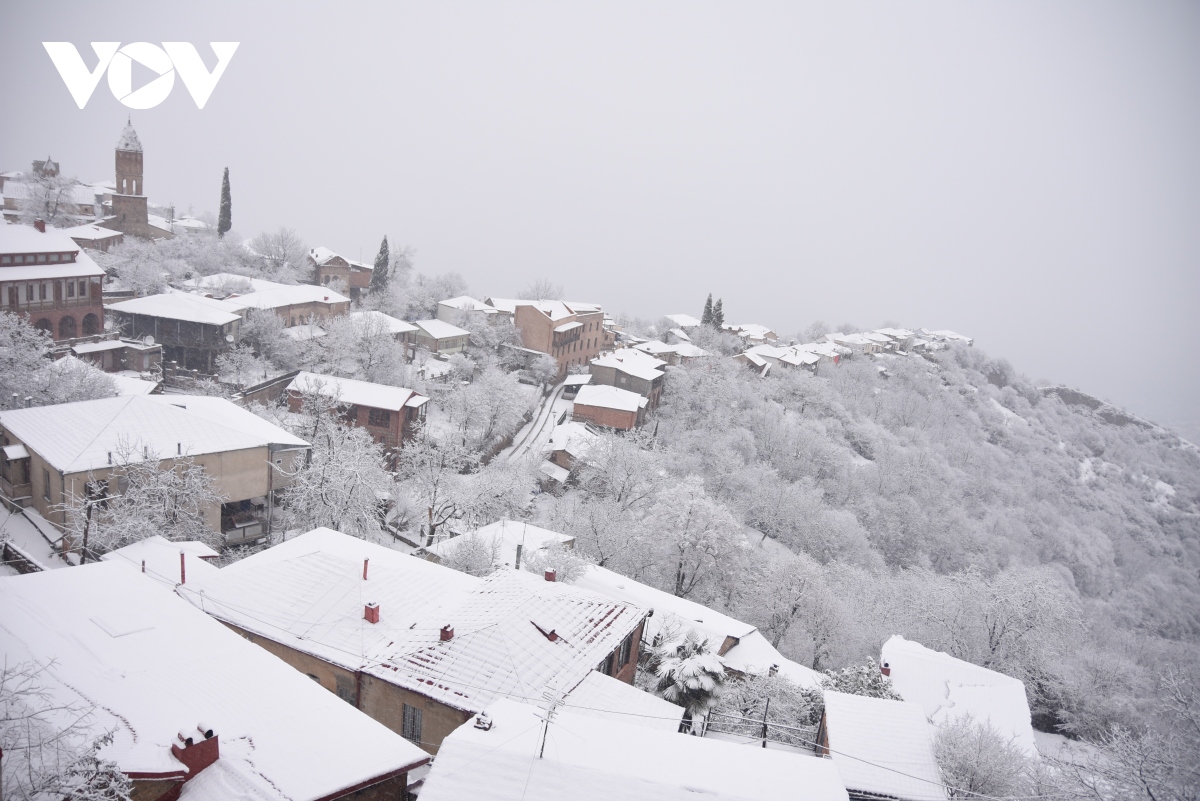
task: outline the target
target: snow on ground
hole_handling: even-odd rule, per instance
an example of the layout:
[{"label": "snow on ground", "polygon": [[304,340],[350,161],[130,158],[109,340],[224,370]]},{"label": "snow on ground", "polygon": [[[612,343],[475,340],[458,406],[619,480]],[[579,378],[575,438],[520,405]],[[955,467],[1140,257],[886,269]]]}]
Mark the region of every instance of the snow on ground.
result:
[{"label": "snow on ground", "polygon": [[[38,515],[30,509],[22,513],[15,513],[5,506],[0,506],[0,541],[9,541],[26,556],[45,569],[56,569],[68,566],[52,543],[41,531],[29,514]],[[36,520],[44,528],[53,530],[48,522],[38,516]]]},{"label": "snow on ground", "polygon": [[1086,764],[1089,758],[1098,756],[1100,752],[1094,746],[1080,741],[1072,740],[1062,735],[1038,731],[1034,731],[1034,737],[1039,754],[1054,759],[1075,764]]},{"label": "snow on ground", "polygon": [[[542,398],[530,421],[518,431],[514,437],[513,444],[499,453],[497,458],[511,463],[528,455],[531,459],[540,459],[545,445],[549,440],[558,419],[565,413],[569,416],[573,408],[573,402],[564,399],[562,395],[565,384],[561,383],[553,389],[549,395]],[[537,390],[533,387],[529,387],[533,391]]]},{"label": "snow on ground", "polygon": [[1028,422],[1024,418],[1000,404],[995,398],[989,398],[990,402],[995,409],[1002,414],[1008,427],[1012,427],[1015,422],[1023,425],[1028,425]]}]

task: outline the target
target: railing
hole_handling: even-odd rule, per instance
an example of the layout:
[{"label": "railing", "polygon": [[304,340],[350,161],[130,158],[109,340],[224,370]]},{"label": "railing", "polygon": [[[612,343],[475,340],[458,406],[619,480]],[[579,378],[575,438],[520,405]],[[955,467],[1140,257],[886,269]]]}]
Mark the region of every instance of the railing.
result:
[{"label": "railing", "polygon": [[5,498],[15,502],[23,499],[32,497],[32,488],[31,483],[16,484],[12,484],[10,480],[4,477],[0,476],[0,490]]},{"label": "railing", "polygon": [[756,720],[752,718],[713,712],[709,714],[705,724],[705,732],[725,733],[753,740],[763,740],[808,749],[812,749],[817,737],[817,728],[808,726],[793,726],[767,720]]}]

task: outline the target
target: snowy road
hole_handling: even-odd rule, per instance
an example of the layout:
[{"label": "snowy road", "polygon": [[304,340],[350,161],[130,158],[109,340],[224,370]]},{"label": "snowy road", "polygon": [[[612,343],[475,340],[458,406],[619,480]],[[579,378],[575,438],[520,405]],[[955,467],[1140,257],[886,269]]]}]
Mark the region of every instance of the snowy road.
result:
[{"label": "snowy road", "polygon": [[500,454],[507,462],[515,462],[531,453],[540,455],[540,446],[548,440],[554,425],[554,421],[561,412],[570,408],[570,402],[562,399],[562,394],[565,386],[565,382],[556,386],[549,395],[545,396],[533,418],[517,435],[511,448]]}]

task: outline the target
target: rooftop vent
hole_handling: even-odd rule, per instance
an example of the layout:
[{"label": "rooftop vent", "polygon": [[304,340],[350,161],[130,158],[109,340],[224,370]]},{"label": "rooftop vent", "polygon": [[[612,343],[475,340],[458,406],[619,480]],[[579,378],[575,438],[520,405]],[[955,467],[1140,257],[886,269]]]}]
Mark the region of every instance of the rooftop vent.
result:
[{"label": "rooftop vent", "polygon": [[454,630],[452,626],[446,625],[440,629],[440,637],[441,641],[449,641],[453,639],[454,635]]},{"label": "rooftop vent", "polygon": [[885,661],[881,665],[881,671],[882,675],[886,676],[890,676],[891,670],[889,662]]},{"label": "rooftop vent", "polygon": [[378,624],[380,617],[379,605],[373,601],[365,605],[364,612],[364,619],[373,624]]},{"label": "rooftop vent", "polygon": [[46,225],[45,221],[39,218],[34,221],[34,225],[35,229],[42,233],[46,233]]},{"label": "rooftop vent", "polygon": [[553,567],[545,570],[544,576],[546,581],[551,583],[556,582],[556,571]]}]

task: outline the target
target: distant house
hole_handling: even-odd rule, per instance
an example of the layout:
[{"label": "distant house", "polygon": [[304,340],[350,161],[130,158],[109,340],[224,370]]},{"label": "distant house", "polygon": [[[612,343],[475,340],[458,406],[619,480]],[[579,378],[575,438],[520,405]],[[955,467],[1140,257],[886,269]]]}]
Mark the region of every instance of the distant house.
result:
[{"label": "distant house", "polygon": [[351,424],[366,429],[377,442],[392,450],[399,450],[405,441],[411,438],[417,425],[425,419],[426,405],[430,399],[410,389],[300,371],[287,386],[287,401],[289,409],[294,412],[301,411],[305,395],[319,395],[335,402],[341,407],[344,419]]},{"label": "distant house", "polygon": [[162,345],[156,342],[148,343],[138,340],[110,339],[96,342],[80,343],[72,346],[71,351],[78,357],[93,364],[106,372],[113,373],[128,371],[140,373],[161,371]]},{"label": "distant house", "polygon": [[446,355],[462,352],[469,343],[470,332],[439,319],[415,321],[416,330],[415,335],[417,345],[434,353]]},{"label": "distant house", "polygon": [[883,672],[890,677],[893,687],[908,701],[915,702],[923,709],[926,717],[936,725],[942,725],[968,713],[978,723],[987,722],[1029,756],[1036,756],[1037,752],[1025,687],[1022,681],[934,650],[896,634],[886,642],[881,651],[881,664]]},{"label": "distant house", "polygon": [[521,336],[523,347],[552,356],[559,366],[559,377],[565,376],[571,367],[585,365],[612,344],[604,326],[604,313],[598,305],[563,301],[487,298],[486,303],[512,319]]},{"label": "distant house", "polygon": [[573,419],[578,422],[587,422],[599,426],[621,430],[631,430],[643,424],[649,400],[638,393],[611,386],[598,386],[589,384],[580,388],[574,402]]},{"label": "distant house", "polygon": [[630,348],[625,348],[602,355],[591,361],[589,367],[592,378],[591,385],[605,385],[635,392],[647,399],[647,410],[654,410],[660,401],[666,374],[663,369],[668,363],[639,350]]},{"label": "distant house", "polygon": [[285,284],[228,273],[219,273],[188,281],[185,285],[193,288],[199,294],[214,295],[243,311],[250,309],[271,310],[283,319],[286,326],[320,323],[349,311],[350,299],[326,287],[303,284]]},{"label": "distant house", "polygon": [[666,316],[675,326],[686,331],[690,329],[695,329],[700,327],[703,323],[698,319],[686,314],[672,314]]},{"label": "distant house", "polygon": [[215,373],[215,359],[237,342],[242,319],[243,307],[221,300],[173,291],[167,293],[136,298],[111,304],[108,309],[113,315],[123,338],[144,341],[148,336],[162,346],[164,358],[188,369],[197,369],[209,374]]},{"label": "distant house", "polygon": [[[97,752],[133,781],[132,797],[141,801],[256,799],[263,801],[316,801],[400,799],[405,796],[409,772],[429,762],[425,752],[316,686],[314,682],[159,585],[136,564],[115,560],[0,579],[0,606],[4,611],[0,645],[10,667],[38,664],[37,684],[43,695],[7,698],[10,713],[48,716],[47,708],[89,709],[78,722],[87,736],[74,742],[83,749],[106,732],[113,738]],[[17,792],[19,749],[5,749],[5,797]]]},{"label": "distant house", "polygon": [[739,336],[749,344],[776,343],[778,339],[777,334],[771,329],[765,326],[757,324],[734,324],[722,326],[722,330]]},{"label": "distant house", "polygon": [[824,693],[825,707],[817,737],[817,752],[828,756],[836,767],[852,800],[871,801],[883,798],[905,801],[928,801],[948,798],[934,754],[932,730],[919,705],[908,702],[852,695],[828,690]]},{"label": "distant house", "polygon": [[491,321],[502,315],[500,311],[484,302],[468,296],[461,296],[440,301],[438,302],[437,319],[456,325],[461,325],[466,319],[471,317],[487,321]]},{"label": "distant house", "polygon": [[482,721],[462,724],[447,737],[420,791],[421,801],[456,801],[487,798],[491,801],[610,801],[682,801],[700,798],[706,801],[778,801],[783,798],[810,801],[846,801],[848,796],[834,763],[828,760],[684,735],[639,724],[635,713],[600,718],[569,706],[557,708],[552,715],[542,706],[500,699],[489,706]]},{"label": "distant house", "polygon": [[67,341],[101,334],[104,329],[105,309],[102,302],[102,285],[105,273],[69,236],[39,221],[33,226],[0,223],[0,309],[23,317],[34,327],[47,331],[55,341]]},{"label": "distant house", "polygon": [[426,558],[440,564],[443,560],[451,558],[464,547],[478,547],[493,555],[495,567],[517,567],[518,554],[525,556],[554,544],[573,549],[576,538],[518,521],[505,519],[464,533],[458,536],[436,542],[424,549]]},{"label": "distant house", "polygon": [[374,334],[381,332],[390,334],[398,343],[409,344],[415,343],[418,330],[417,326],[375,310],[351,312],[348,317],[354,322],[356,329],[361,335]]},{"label": "distant house", "polygon": [[111,230],[91,223],[64,229],[60,232],[70,237],[81,248],[107,253],[110,248],[123,243],[125,234],[121,231]]},{"label": "distant house", "polygon": [[313,271],[313,281],[323,287],[340,288],[349,292],[351,301],[357,302],[369,287],[373,271],[373,266],[346,258],[325,247],[312,248],[308,255],[309,266]]},{"label": "distant house", "polygon": [[253,555],[213,574],[178,587],[177,592],[379,722],[434,754],[447,735],[501,698],[567,694],[595,669],[631,684],[648,610],[518,570],[501,570],[481,579],[328,529],[317,529]]},{"label": "distant house", "polygon": [[599,439],[599,433],[586,423],[567,421],[555,426],[545,450],[550,462],[568,472],[573,470]]},{"label": "distant house", "polygon": [[112,494],[119,493],[122,460],[155,460],[169,465],[177,456],[189,456],[208,473],[225,502],[204,510],[206,525],[233,545],[265,537],[274,492],[286,485],[286,474],[301,463],[310,444],[232,403],[216,396],[138,395],[0,411],[0,430],[6,457],[0,477],[0,489],[10,500],[33,509],[58,527],[66,526],[64,506],[72,498],[84,497],[90,484]]}]

